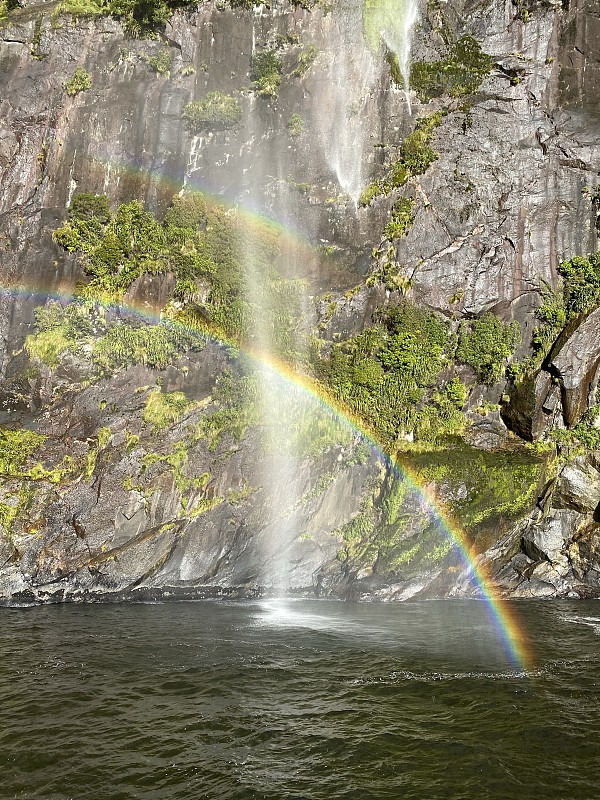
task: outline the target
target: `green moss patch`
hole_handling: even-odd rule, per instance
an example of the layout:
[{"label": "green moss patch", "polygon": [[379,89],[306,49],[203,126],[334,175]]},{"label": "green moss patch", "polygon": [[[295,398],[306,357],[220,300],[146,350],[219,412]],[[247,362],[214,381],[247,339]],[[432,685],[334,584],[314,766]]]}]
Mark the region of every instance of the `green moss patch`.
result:
[{"label": "green moss patch", "polygon": [[476,92],[485,76],[490,73],[493,63],[493,58],[483,52],[478,42],[472,36],[464,36],[450,46],[448,54],[440,60],[431,62],[416,62],[411,65],[411,86],[424,103],[436,97],[447,96],[455,98],[466,97]]},{"label": "green moss patch", "polygon": [[505,451],[486,451],[471,447],[463,442],[457,441],[455,445],[429,452],[413,453],[407,456],[407,461],[425,483],[431,482],[436,485],[437,493],[444,498],[447,506],[462,528],[468,532],[485,531],[482,548],[489,546],[497,539],[499,530],[506,529],[535,505],[545,472],[546,458],[529,449]]},{"label": "green moss patch", "polygon": [[359,198],[359,205],[365,207],[371,204],[375,198],[384,195],[389,195],[393,190],[404,186],[411,176],[423,174],[427,169],[438,157],[430,144],[435,128],[439,126],[444,118],[442,112],[436,112],[418,120],[413,131],[404,138],[400,147],[400,157],[389,165],[384,177],[374,182],[365,188]]}]

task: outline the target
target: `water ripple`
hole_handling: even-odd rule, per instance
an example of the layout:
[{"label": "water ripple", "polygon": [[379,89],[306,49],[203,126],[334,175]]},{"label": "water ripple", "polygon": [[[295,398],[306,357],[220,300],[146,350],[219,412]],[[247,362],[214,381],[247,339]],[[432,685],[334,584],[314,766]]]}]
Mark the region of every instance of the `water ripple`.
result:
[{"label": "water ripple", "polygon": [[593,603],[519,604],[518,611],[531,634],[538,661],[535,670],[513,671],[480,603],[415,603],[396,606],[362,606],[303,602],[286,604],[218,603],[133,606],[70,606],[0,611],[0,800],[293,800],[446,800],[450,799],[593,800],[600,749],[600,702],[597,689],[600,660],[597,644],[598,605]]}]

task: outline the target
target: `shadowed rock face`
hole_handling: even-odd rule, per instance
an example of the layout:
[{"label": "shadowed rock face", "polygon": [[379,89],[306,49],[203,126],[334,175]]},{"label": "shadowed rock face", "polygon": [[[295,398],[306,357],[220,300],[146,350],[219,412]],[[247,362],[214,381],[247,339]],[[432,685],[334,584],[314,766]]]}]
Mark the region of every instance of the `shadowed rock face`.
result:
[{"label": "shadowed rock face", "polygon": [[596,310],[585,320],[552,358],[551,367],[556,373],[561,383],[563,410],[566,424],[572,425],[578,422],[582,415],[594,402],[592,390],[597,382],[597,372],[600,361],[600,310]]},{"label": "shadowed rock face", "polygon": [[[308,279],[311,294],[345,291],[364,280],[393,201],[385,197],[358,211],[340,186],[340,172],[356,170],[364,184],[381,175],[418,117],[447,105],[448,112],[431,142],[439,158],[406,189],[416,200],[414,225],[398,245],[398,261],[413,278],[412,298],[456,320],[490,310],[521,324],[525,346],[530,340],[542,280],[556,287],[559,261],[597,248],[596,213],[586,187],[595,188],[600,167],[600,13],[594,0],[529,2],[530,20],[519,19],[511,0],[480,3],[450,0],[441,11],[423,8],[413,44],[414,58],[433,60],[445,54],[444,29],[474,36],[495,63],[465,111],[461,99],[413,100],[410,118],[403,91],[393,85],[385,61],[373,57],[360,31],[360,8],[306,11],[278,3],[249,12],[205,2],[197,11],[175,14],[160,41],[130,40],[113,19],[50,22],[51,4],[30,4],[0,30],[0,164],[1,284],[23,290],[0,296],[0,327],[5,385],[3,421],[38,425],[57,453],[86,459],[100,427],[112,432],[90,475],[70,487],[51,487],[35,499],[12,535],[0,537],[0,595],[44,598],[202,586],[205,591],[258,591],[260,571],[284,515],[287,538],[282,542],[294,589],[355,596],[404,597],[420,592],[445,593],[461,580],[441,575],[435,564],[383,574],[379,554],[361,554],[361,563],[343,564],[336,557],[343,543],[339,529],[355,515],[382,467],[375,456],[346,469],[333,452],[326,467],[333,479],[323,493],[311,495],[323,467],[306,460],[297,469],[302,506],[275,513],[256,475],[261,452],[256,431],[239,443],[210,452],[204,442],[188,453],[188,477],[211,473],[202,500],[225,499],[193,520],[180,513],[181,492],[164,462],[142,465],[149,451],[166,457],[203,410],[158,438],[141,421],[144,397],[135,391],[162,378],[164,391],[185,391],[190,401],[205,402],[227,362],[222,350],[212,345],[158,373],[139,365],[85,389],[85,366],[75,355],[54,372],[27,378],[25,355],[15,355],[31,327],[38,292],[68,293],[82,276],[80,265],[52,242],[51,231],[62,223],[74,192],[106,192],[115,204],[136,198],[160,214],[184,184],[272,218],[294,234],[283,248],[280,268]],[[584,507],[576,506],[574,485],[588,486],[590,475],[582,465],[581,478],[565,473],[543,521],[533,519],[527,537],[521,528],[499,532],[500,544],[489,554],[508,590],[523,594],[595,590],[599,586],[592,488]],[[600,353],[597,310],[573,334],[552,361],[562,387],[562,412],[570,425],[588,408]],[[244,113],[239,127],[191,136],[181,121],[185,104],[217,90],[238,97]],[[536,439],[561,410],[546,371],[533,379],[515,413],[503,417],[522,438]],[[276,99],[249,92],[251,51],[289,34],[293,37],[283,49],[284,77]],[[380,286],[340,301],[329,332],[349,335],[361,329],[388,298]],[[133,285],[127,300],[156,312],[171,290],[172,278],[146,276]],[[83,66],[92,77],[92,89],[69,98],[63,88],[77,66]],[[303,77],[290,75],[304,46],[315,45],[318,55]],[[155,75],[147,59],[167,47],[173,61],[169,75]],[[303,117],[304,132],[291,138],[287,125],[293,113]],[[416,533],[427,528],[416,507],[406,506]],[[235,502],[231,491],[250,486],[249,496]],[[356,166],[343,149],[356,144]],[[138,449],[128,447],[128,436],[140,436]],[[522,537],[531,543],[514,560]]]}]

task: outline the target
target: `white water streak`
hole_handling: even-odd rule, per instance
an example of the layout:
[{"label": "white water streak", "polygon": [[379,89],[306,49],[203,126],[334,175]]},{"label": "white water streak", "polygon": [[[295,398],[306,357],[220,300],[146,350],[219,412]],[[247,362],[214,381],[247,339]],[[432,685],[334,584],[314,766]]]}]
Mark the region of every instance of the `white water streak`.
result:
[{"label": "white water streak", "polygon": [[404,88],[409,114],[412,114],[410,91],[410,60],[412,31],[419,17],[418,0],[404,0],[401,11],[395,19],[393,24],[389,24],[381,30],[380,35],[387,48],[397,56],[400,70],[403,80]]},{"label": "white water streak", "polygon": [[368,126],[369,116],[367,105],[377,77],[375,60],[366,43],[363,34],[362,3],[356,0],[336,9],[331,25],[336,25],[330,37],[335,46],[329,55],[330,70],[328,82],[331,88],[327,111],[319,117],[320,134],[326,161],[336,176],[339,186],[352,200],[356,207],[364,181],[364,156],[369,130]]}]

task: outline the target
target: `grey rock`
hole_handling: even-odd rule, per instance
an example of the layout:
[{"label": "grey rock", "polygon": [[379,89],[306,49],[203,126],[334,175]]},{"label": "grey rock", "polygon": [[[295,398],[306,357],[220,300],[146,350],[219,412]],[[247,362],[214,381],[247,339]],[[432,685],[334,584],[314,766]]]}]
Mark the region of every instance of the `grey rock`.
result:
[{"label": "grey rock", "polygon": [[568,509],[558,510],[551,515],[537,523],[532,524],[523,535],[523,551],[534,561],[548,560],[552,563],[563,565],[565,558],[563,551],[566,543],[571,537],[578,517],[577,513]]},{"label": "grey rock", "polygon": [[[24,381],[25,356],[14,356],[30,331],[39,290],[68,295],[82,275],[81,264],[52,243],[51,231],[62,223],[74,191],[107,192],[114,203],[137,198],[160,215],[182,185],[205,190],[232,204],[260,204],[256,210],[300,234],[282,249],[281,266],[299,261],[313,296],[332,291],[336,309],[327,326],[330,336],[354,334],[369,322],[374,308],[399,298],[380,286],[344,296],[365,277],[395,195],[357,211],[346,191],[379,177],[418,117],[436,110],[447,100],[421,104],[413,97],[413,118],[408,115],[404,93],[391,85],[386,64],[372,64],[362,36],[362,5],[346,4],[342,13],[274,6],[257,14],[208,2],[193,11],[175,13],[167,28],[168,42],[130,40],[114,19],[50,22],[48,8],[28,0],[0,32],[0,204],[2,285],[19,289],[0,296],[1,373],[6,379],[2,419],[37,425],[56,453],[86,460],[101,426],[109,426],[113,435],[96,459],[92,474],[67,487],[46,486],[28,512],[39,532],[33,537],[21,519],[10,537],[0,536],[0,595],[43,600],[159,592],[261,592],[277,584],[268,553],[285,565],[292,589],[328,595],[386,599],[473,591],[455,561],[393,565],[394,557],[368,551],[350,565],[339,560],[340,527],[356,514],[383,466],[376,456],[345,471],[333,451],[321,465],[302,460],[294,464],[297,502],[275,503],[291,491],[283,470],[268,489],[259,478],[263,452],[255,430],[239,444],[227,440],[213,453],[202,441],[189,450],[186,477],[210,473],[210,483],[187,498],[192,503],[219,501],[197,517],[183,512],[181,491],[164,460],[145,463],[148,453],[166,458],[202,410],[157,438],[143,425],[140,386],[153,386],[160,376],[165,391],[184,391],[190,399],[208,403],[216,377],[229,362],[215,344],[159,373],[137,366],[86,388],[85,360],[72,355],[58,369]],[[397,245],[397,262],[414,280],[410,296],[456,320],[490,310],[521,324],[524,342],[530,339],[542,279],[556,287],[558,262],[597,247],[596,212],[584,187],[595,188],[600,158],[598,127],[600,64],[596,48],[600,19],[595,0],[537,3],[528,23],[516,19],[511,1],[474,4],[453,0],[425,10],[414,45],[415,58],[438,58],[445,46],[435,29],[442,12],[455,35],[473,34],[497,63],[472,100],[469,117],[453,103],[433,139],[438,161],[402,191],[415,197],[415,225]],[[487,555],[509,592],[552,595],[598,586],[598,541],[591,517],[598,473],[583,463],[563,472],[554,498],[565,507],[504,532]],[[285,78],[277,102],[247,92],[252,48],[290,30],[318,48],[318,58],[303,80]],[[557,354],[553,365],[562,382],[564,416],[570,425],[588,405],[599,354],[591,315]],[[535,440],[562,409],[547,373],[541,373],[501,412],[504,423],[519,436]],[[181,122],[182,106],[214,89],[236,95],[244,108],[243,124],[231,131],[191,136]],[[126,299],[152,319],[172,288],[173,276],[144,276],[131,288]],[[402,548],[428,533],[428,516],[412,497],[402,507],[408,519]],[[488,449],[506,443],[504,426],[495,416],[473,427],[473,443]],[[63,85],[79,64],[92,76],[92,89],[69,99]],[[145,57],[168,45],[174,62],[169,77],[155,76]],[[305,133],[291,142],[285,124],[296,111],[305,119]],[[335,476],[323,495],[311,496],[322,468]],[[231,498],[245,484],[253,491],[237,505]],[[30,56],[37,23],[39,58]],[[135,449],[127,450],[128,435],[141,437]],[[352,77],[340,93],[340,72]]]},{"label": "grey rock", "polygon": [[594,514],[600,506],[600,473],[585,457],[580,457],[574,462],[568,465],[562,470],[556,487],[554,503],[557,507],[574,509],[582,514]]},{"label": "grey rock", "polygon": [[564,418],[567,425],[577,424],[583,413],[595,402],[590,390],[594,384],[600,361],[600,308],[590,314],[552,357],[551,368],[556,371],[561,384]]}]

